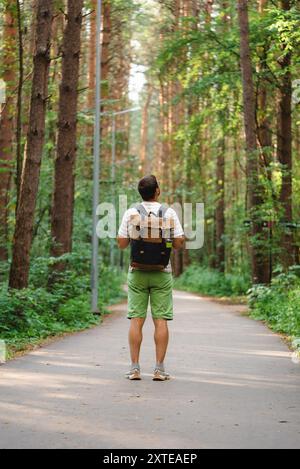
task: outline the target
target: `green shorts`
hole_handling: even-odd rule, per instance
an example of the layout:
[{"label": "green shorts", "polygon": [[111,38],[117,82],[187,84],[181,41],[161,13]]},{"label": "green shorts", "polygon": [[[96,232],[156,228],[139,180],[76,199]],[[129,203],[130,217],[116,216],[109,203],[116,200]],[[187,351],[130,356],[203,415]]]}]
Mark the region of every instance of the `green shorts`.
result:
[{"label": "green shorts", "polygon": [[151,309],[152,315],[154,319],[158,319],[173,320],[173,277],[171,273],[165,272],[148,272],[135,270],[128,273],[128,318],[146,318],[149,301],[150,298]]}]

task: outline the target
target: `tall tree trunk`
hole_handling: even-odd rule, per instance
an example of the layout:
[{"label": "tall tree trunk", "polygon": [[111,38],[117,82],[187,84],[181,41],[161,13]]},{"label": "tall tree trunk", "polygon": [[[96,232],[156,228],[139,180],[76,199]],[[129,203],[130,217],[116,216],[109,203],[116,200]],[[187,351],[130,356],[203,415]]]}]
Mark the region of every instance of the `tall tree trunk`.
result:
[{"label": "tall tree trunk", "polygon": [[[226,148],[225,139],[225,135],[224,135],[218,150],[217,165],[217,170],[216,174],[217,178],[217,194],[216,219],[216,268],[222,272],[225,272],[225,244],[224,240],[225,232],[225,154]],[[224,133],[226,131],[224,128]]]},{"label": "tall tree trunk", "polygon": [[[103,17],[102,22],[103,26],[102,39],[101,75],[102,83],[101,87],[102,89],[101,94],[102,102],[101,109],[103,113],[108,110],[111,110],[111,106],[109,106],[107,102],[110,98],[111,100],[110,91],[111,86],[110,81],[111,46],[112,32],[112,15],[111,8],[112,10],[111,0],[103,0]],[[110,168],[110,140],[111,120],[111,116],[104,116],[101,120],[101,139],[102,143],[101,148],[102,161],[106,163],[108,168]],[[105,176],[109,177],[109,173]]]},{"label": "tall tree trunk", "polygon": [[[272,146],[272,135],[268,113],[267,104],[268,106],[268,89],[266,83],[262,77],[262,79],[258,91],[258,96],[257,100],[258,106],[258,114],[257,118],[258,122],[258,137],[262,151],[262,154],[267,172],[267,175],[270,180],[272,179],[272,174],[270,169],[270,165],[272,161],[272,156],[270,151]],[[262,46],[258,52],[260,56],[260,61],[258,65],[258,72],[265,73],[267,68],[266,64],[268,51],[266,46]],[[268,0],[259,0],[258,8],[260,13],[262,17],[268,4]]]},{"label": "tall tree trunk", "polygon": [[[122,14],[119,8],[115,6],[112,9],[112,33],[110,49],[111,58],[110,59],[110,72],[111,80],[110,95],[115,101],[116,99],[115,109],[125,109],[129,107],[128,94],[131,57],[131,48],[130,43],[131,39],[130,35],[126,34],[126,29],[122,20]],[[118,130],[117,135],[117,140],[116,153],[118,161],[123,159],[124,155],[127,155],[128,143],[128,128],[130,122],[131,114],[117,115],[116,124]],[[131,172],[131,168],[126,167],[126,171]]]},{"label": "tall tree trunk", "polygon": [[[28,34],[29,35],[28,40],[24,40],[24,69],[30,73],[24,77],[23,88],[24,90],[22,102],[22,135],[26,136],[28,135],[29,127],[30,110],[31,98],[32,70],[32,58],[35,53],[36,35],[37,27],[36,23],[37,19],[36,15],[37,9],[37,4],[38,0],[31,0],[27,4],[23,2],[23,11],[26,7],[28,10],[28,15],[30,19],[30,22]],[[25,154],[26,141],[22,145],[22,158]],[[23,171],[23,163],[22,165],[22,169]],[[22,176],[22,171],[21,172],[21,178]]]},{"label": "tall tree trunk", "polygon": [[88,103],[88,109],[93,109],[94,105],[95,93],[96,75],[95,77],[96,61],[96,18],[97,0],[91,0],[91,5],[93,12],[90,18],[90,26],[89,49],[89,68],[88,66],[89,74],[88,72],[89,80]]},{"label": "tall tree trunk", "polygon": [[148,143],[149,121],[149,110],[151,102],[153,90],[151,85],[147,88],[146,100],[144,106],[142,115],[141,138],[141,148],[140,155],[143,175],[150,173],[151,169],[151,165],[149,160],[148,149]]},{"label": "tall tree trunk", "polygon": [[[220,140],[220,144],[218,150],[216,173],[217,185],[217,201],[215,217],[216,229],[215,228],[216,240],[216,268],[222,272],[225,272],[225,239],[224,241],[225,233],[225,163],[226,141],[226,130],[227,132],[226,122],[227,114],[220,110],[220,115],[219,117],[222,130],[222,136]],[[224,25],[222,29],[225,35],[228,31],[228,19],[225,12],[228,6],[227,2],[223,1],[221,2],[223,9],[222,18]],[[212,11],[213,2],[211,2],[211,9]]]},{"label": "tall tree trunk", "polygon": [[[178,175],[174,170],[175,168],[172,163],[172,161],[180,162],[182,153],[178,146],[175,136],[176,132],[178,132],[180,124],[184,124],[184,118],[185,112],[183,99],[177,100],[182,91],[182,87],[178,78],[173,78],[170,84],[170,93],[169,97],[170,107],[170,133],[171,153],[169,157],[171,157],[172,186],[170,186],[174,195],[177,192],[179,183],[183,185],[186,181],[182,180],[182,175]],[[173,18],[173,24],[172,31],[175,33],[182,29],[181,18],[183,14],[183,0],[173,0],[172,4]],[[174,273],[175,277],[179,277],[182,274],[184,265],[183,258],[183,252],[178,250],[174,252],[173,261]],[[180,194],[177,198],[176,202],[182,203],[183,201],[182,194]],[[180,62],[180,55],[176,60]],[[184,192],[184,186],[182,186],[182,193]],[[176,62],[173,67],[176,68]]]},{"label": "tall tree trunk", "polygon": [[1,109],[0,110],[0,183],[0,260],[7,260],[8,254],[7,248],[8,244],[8,213],[9,193],[12,176],[13,150],[12,146],[14,134],[14,123],[13,119],[14,113],[14,108],[13,93],[16,82],[15,57],[16,55],[16,25],[15,2],[12,0],[6,2],[4,18],[3,35],[3,73],[1,77],[6,89],[0,90],[0,94],[3,94],[3,103],[0,102]]},{"label": "tall tree trunk", "polygon": [[[58,126],[57,153],[55,164],[55,182],[53,199],[52,218],[52,227],[51,231],[53,243],[51,251],[53,256],[58,257],[65,253],[71,252],[72,248],[73,215],[74,203],[74,182],[75,178],[74,173],[76,154],[77,107],[78,103],[78,92],[81,39],[82,16],[83,0],[68,0],[68,4],[67,21],[65,29],[62,50],[63,55],[62,68],[62,79],[60,87]],[[64,263],[58,263],[55,269],[60,270],[64,268]]]},{"label": "tall tree trunk", "polygon": [[[96,39],[96,18],[97,0],[91,0],[91,5],[93,12],[90,16],[90,24],[89,47],[88,77],[88,83],[87,106],[88,110],[91,111],[94,109],[95,98],[96,78]],[[93,150],[93,134],[94,128],[93,124],[87,124],[87,131],[86,150],[88,154],[91,154]],[[92,169],[91,164],[88,163],[88,167],[86,172],[87,176],[91,177],[92,173]]]},{"label": "tall tree trunk", "polygon": [[168,104],[166,98],[166,85],[163,79],[160,76],[160,120],[162,132],[161,140],[160,145],[160,154],[161,176],[161,184],[166,187],[168,187],[169,179],[169,161],[168,148],[169,150],[168,143]]},{"label": "tall tree trunk", "polygon": [[[197,0],[183,0],[183,13],[185,18],[188,18],[194,20],[186,23],[186,29],[188,35],[190,31],[197,31],[199,26],[198,21],[200,10],[200,2]],[[190,150],[190,141],[187,139],[185,143],[184,155],[185,163],[185,182],[184,180],[185,187],[184,202],[191,203],[192,201],[190,192],[193,185],[192,178],[192,156]],[[188,125],[188,123],[199,110],[199,97],[191,93],[185,100],[185,124]],[[184,248],[183,255],[183,269],[187,268],[190,264],[190,251]],[[196,52],[197,45],[192,45],[191,47],[193,55]],[[188,55],[190,53],[187,49],[184,54]]]},{"label": "tall tree trunk", "polygon": [[246,140],[247,160],[247,175],[248,209],[251,221],[251,232],[252,236],[251,245],[252,275],[253,279],[253,283],[267,283],[269,276],[269,269],[268,256],[265,250],[265,236],[259,212],[262,204],[262,190],[259,179],[259,168],[258,151],[256,129],[256,103],[252,70],[252,64],[249,39],[249,22],[247,0],[238,0],[238,8],[240,31],[240,37],[241,63],[243,86],[244,116]]},{"label": "tall tree trunk", "polygon": [[36,47],[34,59],[31,100],[29,129],[27,140],[27,146],[22,175],[21,187],[19,203],[16,220],[13,248],[13,258],[10,272],[9,287],[19,289],[28,287],[30,260],[30,253],[32,242],[35,209],[39,183],[40,168],[44,143],[45,129],[45,118],[47,101],[50,57],[51,28],[53,17],[53,0],[38,0],[37,5],[36,40]]},{"label": "tall tree trunk", "polygon": [[24,60],[23,39],[23,35],[22,14],[21,9],[20,0],[17,0],[17,11],[18,33],[18,51],[19,73],[18,85],[17,100],[16,132],[16,185],[17,193],[16,214],[19,200],[21,184],[21,180],[23,160],[22,137],[22,129],[23,91],[24,69]]},{"label": "tall tree trunk", "polygon": [[[226,226],[225,213],[225,165],[226,143],[226,134],[227,128],[225,124],[227,116],[222,111],[220,117],[222,128],[222,137],[218,151],[217,162],[217,169],[216,173],[217,179],[217,195],[216,218],[216,265],[217,269],[224,273],[225,271],[225,260],[226,262],[225,253],[225,230]],[[225,34],[228,32],[228,19],[226,12],[228,5],[228,1],[222,1],[224,30]]]},{"label": "tall tree trunk", "polygon": [[[282,167],[282,184],[280,196],[280,201],[283,212],[284,231],[282,237],[282,263],[287,268],[295,263],[295,251],[293,231],[287,226],[293,223],[292,194],[292,171],[293,167],[292,158],[292,77],[290,69],[292,61],[292,54],[289,49],[287,43],[283,42],[282,47],[283,54],[280,61],[280,65],[282,72],[282,80],[280,89],[278,117],[278,159]],[[280,3],[283,11],[288,12],[291,8],[291,0],[282,0]]]},{"label": "tall tree trunk", "polygon": [[[263,166],[272,191],[273,193],[272,180],[272,164],[273,159],[272,152],[272,135],[270,119],[268,113],[268,105],[269,93],[268,88],[263,76],[267,71],[267,60],[268,52],[267,45],[263,45],[258,51],[260,58],[258,66],[258,72],[262,74],[262,77],[258,88],[257,105],[258,106],[257,113],[257,133],[261,151]],[[270,251],[268,271],[269,273],[268,278],[266,278],[266,283],[270,283],[272,276],[272,259],[271,246],[269,246],[270,241],[267,237],[271,234],[270,228],[265,232],[266,236],[266,246]],[[258,9],[261,16],[263,16],[269,0],[259,0]]]}]

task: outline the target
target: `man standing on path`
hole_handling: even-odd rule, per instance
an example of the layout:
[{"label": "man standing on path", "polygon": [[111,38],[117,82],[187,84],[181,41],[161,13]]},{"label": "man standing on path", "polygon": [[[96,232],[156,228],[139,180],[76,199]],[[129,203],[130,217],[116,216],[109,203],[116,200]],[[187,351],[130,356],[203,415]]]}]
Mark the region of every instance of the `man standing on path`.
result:
[{"label": "man standing on path", "polygon": [[[170,260],[171,248],[178,249],[183,248],[185,239],[183,230],[175,210],[161,205],[158,201],[161,193],[157,180],[155,176],[149,176],[144,178],[139,182],[138,189],[143,202],[135,208],[127,209],[119,230],[118,239],[119,249],[125,249],[131,244],[131,263],[128,275],[128,317],[131,321],[129,335],[129,341],[131,357],[131,368],[127,376],[131,380],[141,380],[139,360],[141,346],[143,337],[142,332],[147,313],[148,305],[150,299],[152,315],[155,328],[156,364],[153,377],[154,381],[164,381],[171,378],[165,370],[164,362],[167,350],[169,339],[168,321],[173,320],[173,300],[172,296],[173,284],[172,269]],[[164,228],[168,225],[168,229]]]}]

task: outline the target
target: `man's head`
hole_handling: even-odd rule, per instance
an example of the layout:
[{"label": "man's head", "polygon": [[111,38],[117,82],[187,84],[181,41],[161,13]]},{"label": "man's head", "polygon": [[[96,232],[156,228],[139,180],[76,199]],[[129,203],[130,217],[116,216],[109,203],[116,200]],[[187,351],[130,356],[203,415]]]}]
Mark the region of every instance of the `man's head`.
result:
[{"label": "man's head", "polygon": [[158,182],[155,176],[151,175],[152,176],[147,176],[140,180],[138,187],[138,190],[141,196],[144,201],[152,201],[157,200],[160,194],[160,189],[158,183]]}]

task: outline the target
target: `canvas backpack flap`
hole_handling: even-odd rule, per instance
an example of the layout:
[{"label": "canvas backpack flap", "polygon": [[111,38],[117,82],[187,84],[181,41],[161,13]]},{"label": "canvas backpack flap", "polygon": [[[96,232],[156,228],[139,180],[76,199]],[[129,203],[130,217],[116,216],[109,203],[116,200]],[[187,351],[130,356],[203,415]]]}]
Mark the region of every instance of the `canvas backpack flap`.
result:
[{"label": "canvas backpack flap", "polygon": [[152,214],[147,217],[141,216],[140,214],[131,215],[129,222],[129,235],[131,239],[135,240],[139,239],[143,239],[145,242],[160,243],[165,239],[172,239],[174,236],[175,220],[172,218],[165,218],[156,216]]},{"label": "canvas backpack flap", "polygon": [[146,218],[141,220],[141,235],[142,239],[146,242],[153,243],[162,243],[163,241],[161,234],[160,223],[160,219],[156,216],[152,214],[151,214]]},{"label": "canvas backpack flap", "polygon": [[148,235],[147,242],[163,242],[170,239],[174,238],[175,221],[173,218],[151,217],[149,221]]},{"label": "canvas backpack flap", "polygon": [[129,219],[129,235],[130,239],[137,240],[141,238],[141,218],[140,214],[134,214],[136,215],[131,215]]}]

